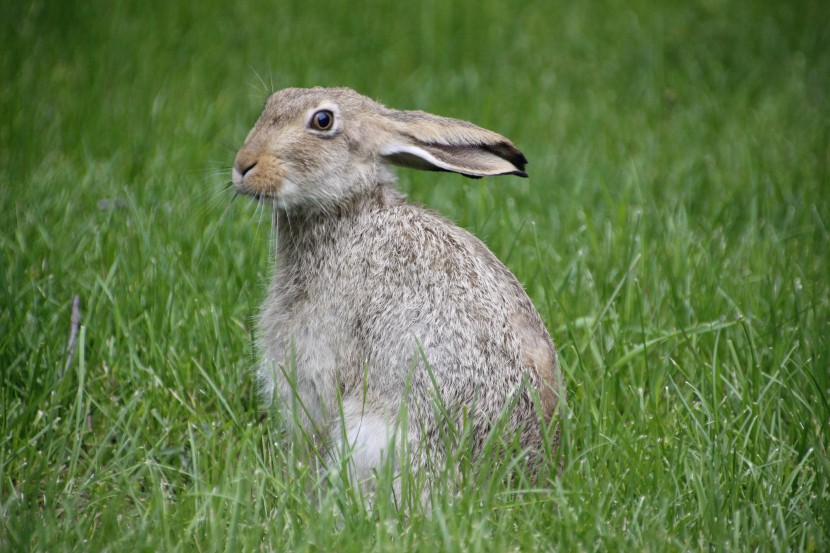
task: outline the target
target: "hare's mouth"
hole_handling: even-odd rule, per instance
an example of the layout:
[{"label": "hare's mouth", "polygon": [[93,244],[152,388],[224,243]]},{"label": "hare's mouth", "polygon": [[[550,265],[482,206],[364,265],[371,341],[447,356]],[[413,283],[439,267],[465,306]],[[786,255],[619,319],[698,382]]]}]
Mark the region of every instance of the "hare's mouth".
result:
[{"label": "hare's mouth", "polygon": [[251,197],[257,200],[274,199],[278,199],[285,184],[285,180],[281,174],[267,175],[249,168],[245,171],[241,171],[235,166],[232,171],[232,182],[237,193]]}]

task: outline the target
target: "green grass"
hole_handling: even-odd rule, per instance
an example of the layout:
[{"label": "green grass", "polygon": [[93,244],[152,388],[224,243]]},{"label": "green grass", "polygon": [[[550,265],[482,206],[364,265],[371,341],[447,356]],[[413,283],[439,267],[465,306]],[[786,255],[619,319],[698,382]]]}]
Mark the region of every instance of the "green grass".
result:
[{"label": "green grass", "polygon": [[[827,2],[518,2],[365,2],[362,6],[309,0],[265,3],[150,2],[6,2],[0,12],[0,550],[111,550],[496,551],[515,550],[829,550],[830,544],[830,41]],[[557,342],[570,387],[562,446],[567,460],[561,477],[536,488],[486,477],[462,463],[461,492],[434,490],[430,501],[399,512],[383,499],[368,510],[353,491],[321,483],[300,445],[282,442],[276,417],[263,418],[252,377],[252,327],[270,267],[268,215],[224,190],[232,159],[271,89],[315,85],[347,85],[397,108],[413,108],[468,119],[509,136],[528,155],[530,178],[471,181],[452,175],[399,171],[403,191],[477,233],[524,283]],[[79,295],[83,321],[72,361],[65,372],[72,297]]]}]

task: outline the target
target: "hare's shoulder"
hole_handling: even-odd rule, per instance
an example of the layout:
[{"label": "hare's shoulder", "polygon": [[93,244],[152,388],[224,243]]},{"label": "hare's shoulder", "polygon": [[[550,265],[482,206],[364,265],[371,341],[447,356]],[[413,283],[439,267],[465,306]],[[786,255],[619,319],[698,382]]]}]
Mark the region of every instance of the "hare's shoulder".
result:
[{"label": "hare's shoulder", "polygon": [[358,272],[362,280],[375,280],[377,284],[413,287],[420,289],[443,289],[488,302],[498,303],[506,300],[523,303],[528,302],[523,289],[515,277],[477,237],[436,212],[414,204],[402,203],[383,207],[366,214],[360,223],[353,227],[348,245],[341,258],[346,266],[341,269],[350,273]]},{"label": "hare's shoulder", "polygon": [[460,227],[448,218],[423,206],[410,203],[403,203],[384,207],[373,212],[365,221],[355,238],[375,247],[385,248],[383,246],[402,251],[409,250],[421,257],[458,257],[458,259],[473,262],[480,257],[500,264],[494,254],[476,237],[470,232]]}]

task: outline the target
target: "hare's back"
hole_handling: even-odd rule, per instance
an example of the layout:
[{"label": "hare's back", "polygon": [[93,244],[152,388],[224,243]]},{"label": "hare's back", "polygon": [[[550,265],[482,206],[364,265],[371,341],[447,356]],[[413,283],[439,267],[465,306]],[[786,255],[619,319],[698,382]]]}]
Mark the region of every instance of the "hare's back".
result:
[{"label": "hare's back", "polygon": [[[473,387],[469,384],[486,380],[491,391],[499,395],[516,386],[527,372],[539,384],[554,384],[559,371],[553,345],[539,314],[515,277],[480,240],[439,215],[418,206],[402,204],[374,213],[358,235],[361,254],[352,258],[352,268],[366,281],[354,306],[361,339],[366,340],[367,357],[381,370],[394,367],[409,367],[420,361],[428,363],[440,388],[450,394],[459,394],[458,385],[470,393]],[[400,372],[387,375],[392,386],[400,385]],[[543,404],[555,403],[552,397],[547,402],[541,385]]]}]

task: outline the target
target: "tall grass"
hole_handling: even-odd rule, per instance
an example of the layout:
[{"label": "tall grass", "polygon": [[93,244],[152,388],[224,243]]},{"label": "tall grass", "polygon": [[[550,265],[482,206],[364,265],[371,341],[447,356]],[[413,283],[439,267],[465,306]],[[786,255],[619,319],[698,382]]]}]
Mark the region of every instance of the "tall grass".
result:
[{"label": "tall grass", "polygon": [[[830,545],[830,369],[830,98],[830,12],[823,2],[522,2],[325,3],[315,0],[272,3],[150,2],[10,2],[0,6],[0,447],[0,548],[7,550],[309,550],[340,551],[671,550],[827,550]],[[372,504],[320,472],[302,444],[283,441],[278,415],[263,416],[253,381],[252,325],[270,268],[270,215],[225,190],[230,162],[270,91],[283,86],[347,85],[397,108],[420,109],[466,119],[508,135],[528,155],[531,178],[468,181],[456,176],[400,171],[401,186],[411,199],[440,211],[479,235],[521,279],[556,339],[570,390],[563,418],[563,472],[536,485],[493,476],[460,462],[460,490],[411,479],[412,486],[435,486],[428,500],[400,509],[384,498]],[[80,297],[81,326],[67,366],[72,297]]]}]

